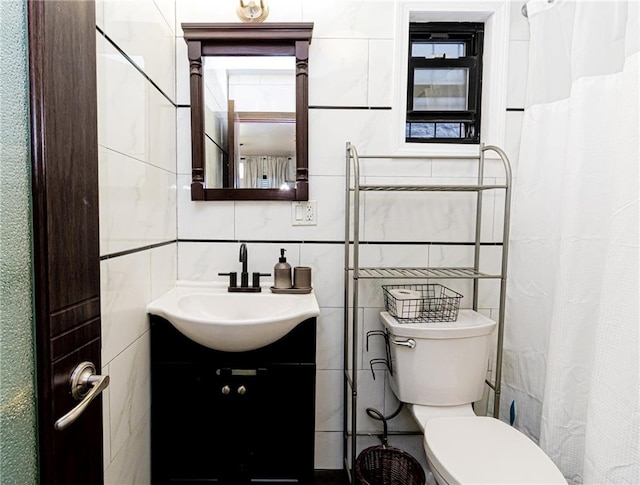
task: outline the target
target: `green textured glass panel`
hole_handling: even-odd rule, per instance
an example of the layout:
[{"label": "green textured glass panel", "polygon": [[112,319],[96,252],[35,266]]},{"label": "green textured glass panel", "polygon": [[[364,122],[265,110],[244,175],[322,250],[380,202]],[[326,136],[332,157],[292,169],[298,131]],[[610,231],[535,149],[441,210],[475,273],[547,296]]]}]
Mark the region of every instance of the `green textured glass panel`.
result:
[{"label": "green textured glass panel", "polygon": [[0,0],[0,484],[26,485],[38,483],[33,336],[32,274],[30,187],[30,172],[27,49],[26,2],[15,0]]}]

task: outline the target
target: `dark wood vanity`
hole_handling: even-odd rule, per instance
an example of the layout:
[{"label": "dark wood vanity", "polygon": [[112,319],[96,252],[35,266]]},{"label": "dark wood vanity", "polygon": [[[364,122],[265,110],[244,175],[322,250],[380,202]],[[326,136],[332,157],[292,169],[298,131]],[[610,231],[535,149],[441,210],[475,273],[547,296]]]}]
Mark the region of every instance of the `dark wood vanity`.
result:
[{"label": "dark wood vanity", "polygon": [[152,481],[153,485],[170,484],[213,483],[231,485],[256,484],[311,484],[313,480],[315,417],[315,384],[316,318],[311,318],[303,322],[278,341],[257,350],[236,353],[216,351],[193,342],[177,331],[169,322],[158,316],[151,316],[151,348],[152,406],[151,423]]}]

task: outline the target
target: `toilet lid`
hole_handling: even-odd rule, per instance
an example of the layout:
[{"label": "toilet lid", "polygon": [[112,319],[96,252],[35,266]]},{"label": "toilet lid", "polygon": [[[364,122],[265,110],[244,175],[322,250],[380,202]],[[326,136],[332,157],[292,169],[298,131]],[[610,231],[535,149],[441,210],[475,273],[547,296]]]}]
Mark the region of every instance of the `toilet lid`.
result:
[{"label": "toilet lid", "polygon": [[489,417],[443,417],[430,419],[425,425],[425,447],[427,455],[439,474],[450,484],[566,484],[564,477],[548,456],[530,439],[515,429],[496,419]]}]

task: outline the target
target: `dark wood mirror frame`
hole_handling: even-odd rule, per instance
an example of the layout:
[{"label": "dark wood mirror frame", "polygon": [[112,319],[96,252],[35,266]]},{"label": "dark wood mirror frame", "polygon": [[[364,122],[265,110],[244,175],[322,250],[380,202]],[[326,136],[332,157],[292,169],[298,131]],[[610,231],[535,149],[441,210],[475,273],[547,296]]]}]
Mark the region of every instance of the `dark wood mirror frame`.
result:
[{"label": "dark wood mirror frame", "polygon": [[[191,105],[192,171],[191,200],[288,200],[305,201],[309,199],[308,180],[308,61],[313,23],[183,23],[182,27],[187,45],[190,68],[190,99]],[[205,188],[205,144],[204,123],[205,111],[203,81],[203,56],[295,56],[296,64],[296,181],[294,190],[235,188]]]}]

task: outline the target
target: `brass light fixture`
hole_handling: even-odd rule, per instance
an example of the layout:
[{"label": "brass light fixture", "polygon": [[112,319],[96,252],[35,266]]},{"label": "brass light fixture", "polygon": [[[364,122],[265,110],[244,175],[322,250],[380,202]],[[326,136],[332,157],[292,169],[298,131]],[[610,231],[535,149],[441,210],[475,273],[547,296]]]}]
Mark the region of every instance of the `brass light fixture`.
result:
[{"label": "brass light fixture", "polygon": [[237,16],[244,22],[255,22],[253,23],[263,22],[267,17],[269,13],[269,9],[264,0],[260,0],[259,5],[257,4],[255,0],[248,0],[248,3],[243,0],[239,0],[239,5],[237,8]]}]

